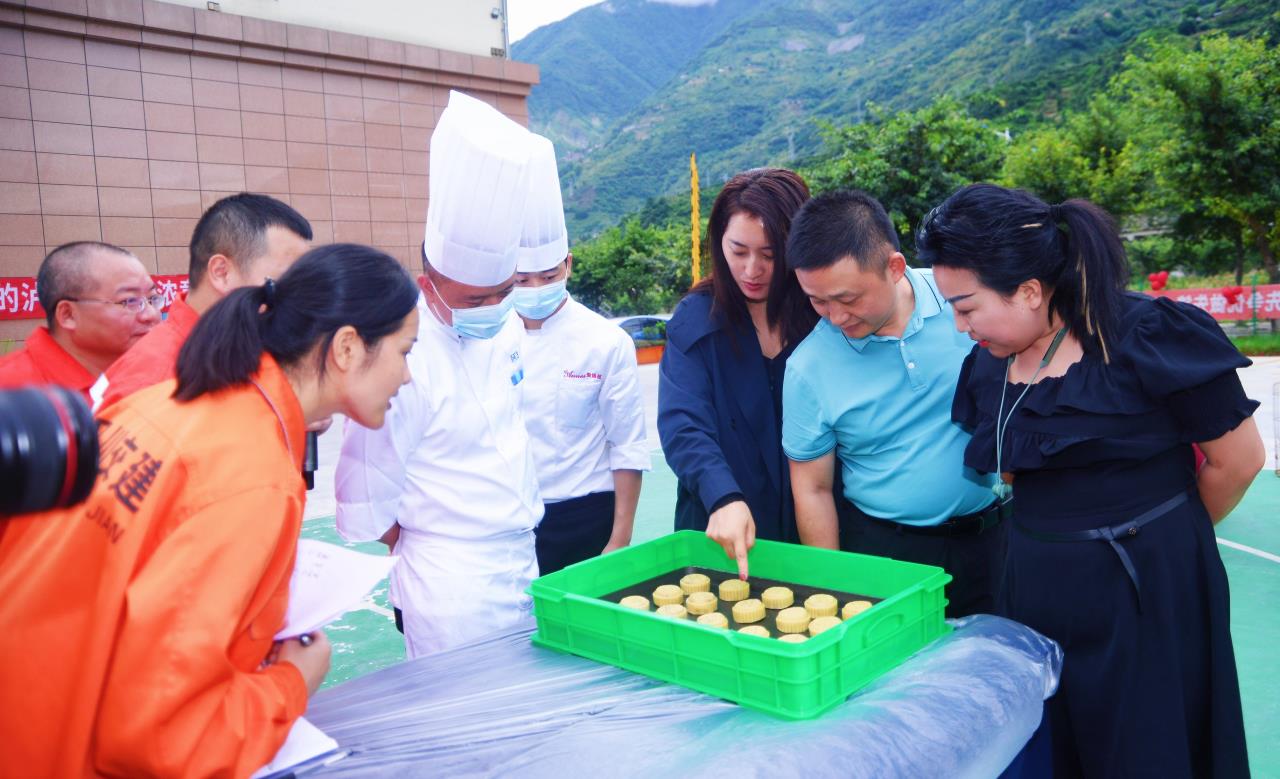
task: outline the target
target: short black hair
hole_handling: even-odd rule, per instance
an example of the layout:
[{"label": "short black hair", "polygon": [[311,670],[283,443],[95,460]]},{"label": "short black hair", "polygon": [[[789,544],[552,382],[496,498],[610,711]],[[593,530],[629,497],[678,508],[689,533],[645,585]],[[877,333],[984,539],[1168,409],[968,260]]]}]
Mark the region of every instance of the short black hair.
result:
[{"label": "short black hair", "polygon": [[846,257],[851,257],[864,270],[882,271],[889,255],[882,250],[886,244],[895,252],[900,250],[900,242],[895,228],[885,209],[876,199],[864,192],[855,190],[833,192],[817,196],[805,203],[793,220],[786,250],[786,262],[792,270],[825,268]]},{"label": "short black hair", "polygon": [[37,297],[44,310],[48,327],[52,330],[55,325],[55,311],[59,301],[85,295],[94,276],[89,266],[92,255],[100,250],[132,256],[128,250],[111,244],[94,241],[77,241],[61,245],[52,250],[43,260],[37,274]]},{"label": "short black hair", "polygon": [[175,398],[183,402],[229,387],[248,383],[259,367],[264,353],[272,356],[285,370],[295,367],[320,353],[312,369],[322,378],[325,371],[324,356],[339,329],[350,324],[368,348],[375,349],[382,338],[398,330],[415,307],[420,292],[415,282],[397,260],[374,248],[353,244],[329,244],[306,252],[277,281],[235,290],[204,313],[180,350],[177,361]]},{"label": "short black hair", "polygon": [[266,251],[266,233],[269,227],[282,227],[309,241],[313,238],[312,227],[305,217],[288,205],[270,196],[250,193],[241,193],[220,199],[204,212],[194,229],[190,244],[189,283],[192,288],[197,287],[203,279],[210,258],[219,253],[231,259],[243,272]]}]

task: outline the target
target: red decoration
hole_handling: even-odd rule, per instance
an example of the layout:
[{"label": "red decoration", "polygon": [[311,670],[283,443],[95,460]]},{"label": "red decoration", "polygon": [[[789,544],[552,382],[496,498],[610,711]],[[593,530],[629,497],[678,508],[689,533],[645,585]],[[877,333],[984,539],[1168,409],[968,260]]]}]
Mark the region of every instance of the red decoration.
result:
[{"label": "red decoration", "polygon": [[1168,271],[1161,271],[1149,274],[1148,279],[1153,291],[1160,291],[1166,286],[1169,274]]},{"label": "red decoration", "polygon": [[[44,309],[39,303],[36,293],[36,279],[32,277],[0,277],[0,320],[43,319],[45,315]],[[166,311],[173,300],[188,291],[188,278],[186,274],[153,275],[157,292],[165,297],[164,311]]]},{"label": "red decoration", "polygon": [[1251,319],[1256,313],[1257,319],[1280,319],[1280,284],[1251,287],[1205,288],[1165,290],[1154,290],[1148,293],[1153,296],[1169,298],[1194,305],[1208,312],[1217,319],[1237,321]]}]

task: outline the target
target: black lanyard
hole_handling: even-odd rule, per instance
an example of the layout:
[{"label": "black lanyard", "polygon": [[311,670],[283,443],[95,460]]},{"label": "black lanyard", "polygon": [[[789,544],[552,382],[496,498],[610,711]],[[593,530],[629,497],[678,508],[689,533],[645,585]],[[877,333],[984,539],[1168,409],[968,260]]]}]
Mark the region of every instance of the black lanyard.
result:
[{"label": "black lanyard", "polygon": [[1014,359],[1012,355],[1007,359],[999,409],[996,423],[997,482],[992,488],[996,495],[1003,500],[1011,494],[1011,488],[1003,479],[1002,461],[1003,441],[1009,423],[1018,406],[1034,384],[1043,369],[1047,367],[1067,334],[1067,328],[1063,327],[1057,333],[1041,360],[1036,370],[1024,389],[1013,403],[1007,416],[1004,413],[1004,405],[1010,370]]}]

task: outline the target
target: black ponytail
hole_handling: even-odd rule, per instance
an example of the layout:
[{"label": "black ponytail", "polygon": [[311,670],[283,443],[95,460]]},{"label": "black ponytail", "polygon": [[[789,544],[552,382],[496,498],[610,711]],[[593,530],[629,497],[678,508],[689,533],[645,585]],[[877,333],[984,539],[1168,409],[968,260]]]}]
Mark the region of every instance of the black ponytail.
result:
[{"label": "black ponytail", "polygon": [[264,287],[245,287],[233,291],[204,314],[180,350],[177,365],[178,382],[175,397],[186,402],[205,393],[244,382],[256,371],[264,350],[263,329],[259,311],[264,301]]},{"label": "black ponytail", "polygon": [[[183,402],[232,386],[247,383],[258,368],[263,353],[270,354],[283,368],[295,367],[319,346],[323,356],[339,327],[353,326],[366,345],[372,348],[383,337],[398,330],[417,303],[417,286],[394,258],[372,248],[354,244],[332,244],[308,251],[280,278],[260,286],[237,289],[202,315],[178,355],[176,399]],[[323,376],[323,357],[315,370]]]},{"label": "black ponytail", "polygon": [[1121,306],[1121,299],[1129,279],[1129,270],[1115,221],[1100,207],[1085,199],[1071,199],[1055,207],[1065,228],[1063,244],[1065,257],[1064,272],[1051,301],[1051,307],[1070,328],[1073,336],[1082,344],[1096,344],[1101,351],[1104,360],[1110,362],[1110,345],[1116,336]]},{"label": "black ponytail", "polygon": [[1008,297],[1024,282],[1036,278],[1051,295],[1049,312],[1057,314],[1086,351],[1099,353],[1109,362],[1110,345],[1116,337],[1122,296],[1130,274],[1115,223],[1102,209],[1087,200],[1073,199],[1052,207],[1028,192],[979,183],[960,189],[925,217],[917,237],[917,253],[922,263],[972,271],[984,286]]}]

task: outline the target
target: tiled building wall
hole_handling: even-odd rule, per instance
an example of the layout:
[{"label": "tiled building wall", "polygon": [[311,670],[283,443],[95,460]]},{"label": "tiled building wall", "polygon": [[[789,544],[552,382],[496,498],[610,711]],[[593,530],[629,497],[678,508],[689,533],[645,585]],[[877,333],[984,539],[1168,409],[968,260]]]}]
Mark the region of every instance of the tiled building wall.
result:
[{"label": "tiled building wall", "polygon": [[[157,274],[186,273],[189,235],[202,210],[222,196],[243,190],[267,193],[293,205],[313,223],[317,242],[350,241],[375,245],[416,269],[426,212],[429,136],[452,88],[466,90],[527,125],[526,96],[538,77],[535,66],[142,0],[31,0],[24,4],[0,1],[0,276],[33,276],[46,251],[65,241],[95,239],[126,246]],[[0,321],[0,339],[22,339],[37,321]]]}]

